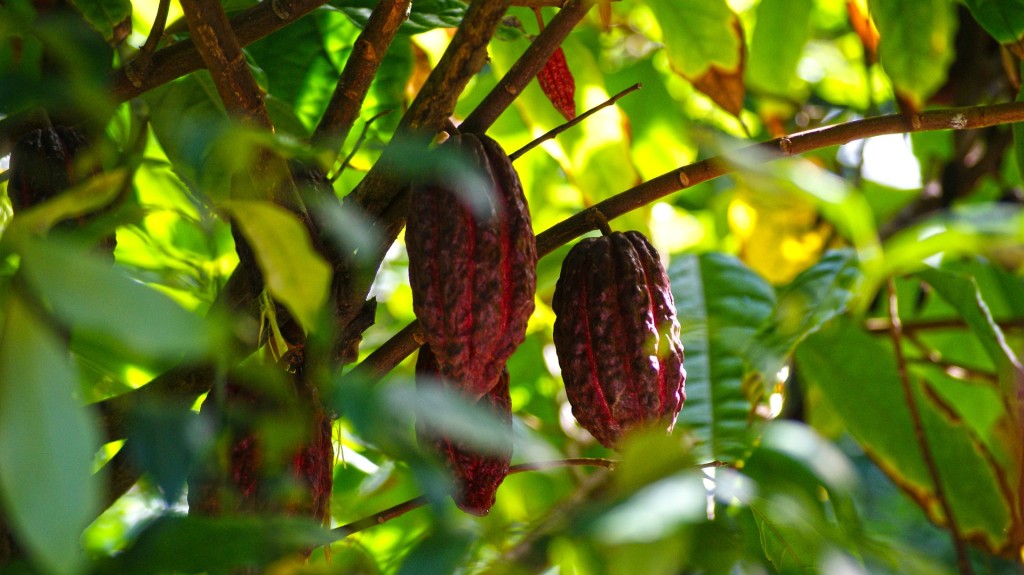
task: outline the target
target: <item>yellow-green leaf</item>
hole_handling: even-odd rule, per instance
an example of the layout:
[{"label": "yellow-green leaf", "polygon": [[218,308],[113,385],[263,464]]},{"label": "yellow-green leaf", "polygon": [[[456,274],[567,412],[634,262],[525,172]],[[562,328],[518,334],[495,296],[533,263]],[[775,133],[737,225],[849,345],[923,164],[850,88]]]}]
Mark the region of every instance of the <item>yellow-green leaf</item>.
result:
[{"label": "yellow-green leaf", "polygon": [[266,201],[237,201],[230,203],[228,207],[254,251],[268,290],[275,299],[281,302],[308,332],[315,326],[317,317],[326,302],[331,278],[331,268],[314,249],[306,228],[295,215],[280,207]]}]

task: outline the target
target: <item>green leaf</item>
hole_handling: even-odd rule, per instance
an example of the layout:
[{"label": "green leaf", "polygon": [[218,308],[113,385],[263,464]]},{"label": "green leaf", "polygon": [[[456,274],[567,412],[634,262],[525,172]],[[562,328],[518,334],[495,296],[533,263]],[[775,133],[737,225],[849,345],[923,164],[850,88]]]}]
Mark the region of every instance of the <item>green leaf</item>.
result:
[{"label": "green leaf", "polygon": [[3,236],[5,243],[34,234],[40,235],[48,231],[61,221],[81,216],[95,211],[111,202],[123,188],[127,172],[124,168],[117,168],[91,177],[79,185],[66,190],[55,197],[18,214],[11,222]]},{"label": "green leaf", "polygon": [[814,0],[762,0],[756,9],[756,23],[751,41],[749,57],[746,69],[746,78],[749,85],[776,95],[787,95],[792,93],[792,87],[796,78],[797,66],[810,32],[810,17]]},{"label": "green leaf", "polygon": [[0,333],[0,490],[4,513],[18,539],[41,571],[63,574],[79,572],[83,557],[79,545],[80,534],[99,509],[100,489],[92,474],[93,457],[99,444],[95,422],[73,398],[77,377],[70,364],[66,342],[26,299],[16,289],[8,296],[3,329]]},{"label": "green leaf", "polygon": [[455,573],[466,555],[472,541],[470,534],[465,532],[452,530],[440,530],[427,535],[406,557],[398,571],[399,575],[417,574],[448,573]]},{"label": "green leaf", "polygon": [[1009,346],[1001,329],[994,320],[973,277],[936,269],[930,269],[915,274],[926,282],[947,302],[952,305],[966,322],[972,335],[977,337],[995,365],[1006,393],[1008,397],[1015,397],[1018,383],[1021,379],[1022,371],[1020,362],[1015,353]]},{"label": "green leaf", "polygon": [[773,376],[781,369],[788,357],[799,343],[823,324],[846,310],[854,294],[854,288],[860,278],[860,271],[855,253],[849,249],[829,251],[813,266],[800,274],[779,293],[776,304],[768,321],[762,325],[750,346],[749,353],[754,368],[767,377]]},{"label": "green leaf", "polygon": [[739,260],[723,254],[710,253],[705,255],[673,258],[668,272],[682,330],[681,336],[685,349],[686,387],[687,399],[677,425],[692,432],[697,440],[696,454],[699,460],[712,459],[730,461],[743,457],[752,445],[748,423],[751,404],[744,391],[747,360],[743,353],[760,325],[769,317],[775,305],[774,292],[768,284]]},{"label": "green leaf", "polygon": [[879,31],[879,61],[892,81],[897,93],[909,99],[912,104],[920,108],[927,100],[946,80],[948,67],[952,63],[956,22],[949,0],[868,0],[871,13]]},{"label": "green leaf", "polygon": [[741,64],[742,38],[734,28],[735,17],[725,0],[652,0],[647,3],[661,26],[661,40],[665,45],[668,57],[674,69],[687,78],[703,76],[713,65],[728,71],[738,70]]},{"label": "green leaf", "polygon": [[178,359],[183,355],[194,359],[209,353],[216,338],[212,329],[202,318],[182,308],[166,296],[124,276],[107,262],[87,252],[82,248],[51,238],[45,241],[30,239],[16,243],[22,257],[21,267],[26,281],[38,298],[49,306],[59,320],[73,330],[76,337],[89,339],[114,354],[133,354],[145,359]]},{"label": "green leaf", "polygon": [[325,49],[325,36],[330,35],[343,37],[350,42],[354,27],[341,15],[331,12],[319,12],[299,20],[279,31],[247,47],[246,51],[267,73],[269,93],[292,106],[299,117],[310,127],[318,120],[331,96],[338,78],[339,71],[334,66]]},{"label": "green leaf", "polygon": [[264,566],[278,559],[336,541],[338,537],[311,520],[277,517],[217,518],[172,516],[168,515],[156,519],[145,528],[128,550],[99,564],[99,573],[153,573],[186,572],[230,573],[235,568]]},{"label": "green leaf", "polygon": [[79,10],[88,22],[108,40],[112,39],[115,26],[119,24],[131,16],[132,6],[130,0],[72,0],[72,4]]},{"label": "green leaf", "polygon": [[[861,446],[893,481],[903,489],[939,525],[949,524],[924,459],[898,372],[890,340],[872,337],[842,316],[809,337],[798,347],[796,357],[800,371],[806,381],[818,388]],[[918,381],[911,381],[912,394],[923,422],[921,429],[936,463],[946,496],[960,531],[968,534],[993,551],[1006,549],[1012,519],[1010,513],[1012,494],[1005,493],[990,460],[982,455],[968,428],[959,422],[951,420],[928,399]]]},{"label": "green leaf", "polygon": [[298,218],[286,210],[269,202],[259,201],[234,201],[228,205],[243,233],[253,248],[270,294],[284,305],[306,331],[311,331],[317,323],[317,318],[327,300],[332,272],[330,267],[314,249],[306,228]]},{"label": "green leaf", "polygon": [[[454,28],[460,24],[467,8],[466,4],[457,0],[417,0],[412,6],[409,16],[400,29],[402,34],[417,34],[437,28]],[[377,0],[349,0],[342,2],[334,2],[330,4],[345,13],[355,24],[361,28],[365,27],[373,8],[377,5]]]},{"label": "green leaf", "polygon": [[1019,43],[1024,37],[1024,0],[964,0],[964,3],[978,23],[1001,44],[1012,44]]}]

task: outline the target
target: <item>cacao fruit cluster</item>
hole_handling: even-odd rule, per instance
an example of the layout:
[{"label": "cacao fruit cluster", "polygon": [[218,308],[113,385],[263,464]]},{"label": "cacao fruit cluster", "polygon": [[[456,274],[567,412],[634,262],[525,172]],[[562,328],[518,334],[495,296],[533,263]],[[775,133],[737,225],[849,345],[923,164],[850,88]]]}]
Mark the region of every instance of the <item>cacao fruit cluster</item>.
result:
[{"label": "cacao fruit cluster", "polygon": [[413,186],[406,232],[413,306],[443,377],[471,397],[480,399],[492,389],[511,354],[524,340],[528,318],[533,313],[536,278],[537,249],[526,199],[518,176],[507,155],[494,140],[484,135],[455,135],[442,145],[452,158],[456,153],[482,174],[485,189],[472,190],[473,198],[466,198],[465,172],[454,170]]},{"label": "cacao fruit cluster", "polygon": [[614,448],[626,432],[639,427],[660,427],[671,431],[685,399],[685,375],[680,330],[669,280],[656,251],[641,233],[632,231],[584,239],[572,248],[564,260],[552,303],[555,314],[554,342],[568,398],[577,421],[606,447]]},{"label": "cacao fruit cluster", "polygon": [[[508,473],[513,448],[511,399],[509,387],[510,379],[508,370],[503,368],[495,385],[477,402],[502,425],[502,436],[508,440],[496,451],[483,453],[456,439],[449,438],[425,425],[417,425],[417,436],[420,443],[444,461],[455,480],[451,495],[458,507],[468,513],[479,516],[485,516],[494,504],[496,492]],[[445,382],[439,371],[437,360],[427,344],[419,349],[416,367],[416,382],[419,389],[434,385],[459,393],[464,393]]]}]

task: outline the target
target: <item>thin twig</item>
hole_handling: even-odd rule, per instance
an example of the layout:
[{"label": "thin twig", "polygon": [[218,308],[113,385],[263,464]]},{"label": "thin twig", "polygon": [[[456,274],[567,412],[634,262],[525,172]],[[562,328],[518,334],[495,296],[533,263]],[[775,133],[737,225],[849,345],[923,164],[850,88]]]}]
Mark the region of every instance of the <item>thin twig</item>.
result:
[{"label": "thin twig", "polygon": [[338,536],[340,539],[358,532],[383,523],[401,516],[408,512],[423,506],[429,502],[426,496],[419,496],[367,517],[339,527],[332,529],[332,533]]},{"label": "thin twig", "polygon": [[[341,538],[383,523],[401,516],[428,503],[427,496],[419,496],[374,514],[345,525],[334,528],[332,532]],[[533,471],[538,471],[571,466],[594,466],[612,469],[617,462],[613,460],[594,458],[577,458],[540,462],[534,462],[515,465],[509,468],[509,474]]]},{"label": "thin twig", "polygon": [[149,71],[152,61],[152,56],[160,41],[164,31],[169,10],[170,0],[160,0],[151,31],[144,44],[135,58],[125,66],[124,72],[134,87],[141,87],[145,78]]},{"label": "thin twig", "polygon": [[541,70],[569,33],[590,9],[594,0],[570,0],[558,13],[530,45],[518,60],[484,99],[460,125],[460,130],[466,133],[484,133]]},{"label": "thin twig", "polygon": [[642,83],[636,83],[613,96],[604,102],[590,109],[571,120],[549,131],[512,153],[509,158],[514,161],[540,144],[555,137],[561,133],[573,127],[598,111],[613,104],[627,94],[642,88]]},{"label": "thin twig", "polygon": [[[910,116],[896,114],[832,125],[775,139],[744,148],[734,155],[752,163],[770,161],[852,141],[887,134],[955,129],[960,130],[984,128],[995,125],[1024,121],[1024,101],[986,106],[933,110]],[[585,209],[537,235],[538,255],[544,256],[577,237],[595,228],[590,215],[592,209],[599,210],[609,221],[673,193],[713,179],[741,168],[725,156],[717,156],[673,170]],[[420,345],[411,336],[420,333],[417,321],[405,327],[383,345],[387,353],[372,353],[351,372],[375,381],[387,373]],[[869,329],[877,328],[876,320],[869,320]]]},{"label": "thin twig", "polygon": [[[313,145],[336,151],[344,142],[358,117],[360,109],[374,77],[390,45],[406,16],[411,0],[387,0],[378,3],[371,13],[366,25],[357,38],[325,111],[312,136]],[[335,162],[332,156],[330,164]]]},{"label": "thin twig", "polygon": [[[946,319],[919,320],[910,322],[903,322],[903,333],[910,333],[919,331],[953,329],[968,329],[967,323],[962,318],[950,318]],[[891,325],[888,318],[870,318],[865,321],[864,328],[868,331],[874,333],[887,333],[891,331]],[[1002,330],[1024,328],[1024,319],[1009,319],[995,322]]]},{"label": "thin twig", "polygon": [[902,348],[902,340],[903,334],[901,321],[898,312],[898,298],[894,279],[890,277],[887,286],[889,306],[890,332],[897,366],[897,370],[910,416],[913,429],[921,454],[934,486],[936,495],[947,521],[957,553],[959,571],[965,575],[969,575],[973,573],[966,545],[962,538],[939,472],[939,468],[935,460],[925,432],[922,417],[913,391],[909,372]]},{"label": "thin twig", "polygon": [[347,155],[333,176],[329,177],[328,181],[333,184],[348,166],[355,155],[358,151],[367,136],[369,129],[373,122],[382,117],[391,113],[391,110],[386,110],[372,116],[365,122],[362,130],[350,153]]}]

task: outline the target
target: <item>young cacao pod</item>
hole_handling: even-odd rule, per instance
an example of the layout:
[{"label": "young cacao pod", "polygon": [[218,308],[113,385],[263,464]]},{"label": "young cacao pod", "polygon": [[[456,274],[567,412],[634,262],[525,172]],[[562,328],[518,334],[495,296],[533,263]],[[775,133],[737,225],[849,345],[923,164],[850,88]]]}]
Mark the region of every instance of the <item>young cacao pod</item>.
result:
[{"label": "young cacao pod", "polygon": [[564,261],[553,299],[553,309],[555,313],[554,342],[568,398],[576,420],[606,447],[613,448],[625,432],[635,427],[662,426],[671,431],[685,399],[683,351],[670,283],[656,251],[642,234],[632,231],[585,239],[572,248]]},{"label": "young cacao pod", "polygon": [[[455,481],[452,491],[452,499],[464,512],[479,516],[486,515],[495,502],[496,491],[507,475],[512,454],[512,417],[508,370],[503,368],[495,384],[485,396],[478,400],[478,404],[487,409],[502,424],[507,440],[496,452],[482,453],[457,440],[450,439],[434,431],[427,425],[417,425],[417,435],[420,443],[444,460]],[[418,389],[430,385],[441,385],[445,388],[462,393],[462,391],[447,385],[439,370],[437,361],[428,344],[420,347],[416,368],[416,380]]]},{"label": "young cacao pod", "polygon": [[476,399],[485,395],[497,381],[505,363],[525,337],[526,324],[534,308],[537,252],[530,216],[520,180],[507,155],[493,139],[483,135],[455,135],[441,146],[467,159],[482,175],[483,184],[467,199],[466,171],[452,170],[413,187],[406,232],[413,306],[445,379]]}]

